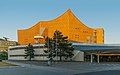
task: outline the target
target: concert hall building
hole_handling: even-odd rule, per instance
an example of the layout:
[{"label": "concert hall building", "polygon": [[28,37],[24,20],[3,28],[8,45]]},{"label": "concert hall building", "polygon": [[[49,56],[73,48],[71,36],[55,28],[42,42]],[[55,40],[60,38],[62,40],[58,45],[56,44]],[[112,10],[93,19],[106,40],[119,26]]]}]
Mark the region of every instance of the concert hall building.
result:
[{"label": "concert hall building", "polygon": [[[45,42],[45,38],[47,37],[52,38],[54,34],[55,31],[57,30],[61,32],[62,32],[63,36],[68,36],[69,43],[70,42],[72,42],[72,44],[75,50],[74,51],[74,57],[73,55],[72,60],[77,61],[89,61],[93,62],[93,61],[97,60],[98,63],[102,61],[102,58],[100,57],[103,57],[107,54],[104,54],[107,50],[109,54],[109,50],[110,51],[114,49],[115,49],[119,50],[120,46],[118,45],[105,45],[104,42],[104,29],[102,28],[91,28],[82,23],[71,11],[69,8],[66,12],[57,18],[53,20],[47,21],[42,21],[31,27],[27,29],[22,30],[18,30],[18,42],[19,46],[13,46],[9,47],[8,54],[8,60],[28,60],[26,59],[25,58],[25,51],[24,51],[26,47],[29,43],[33,44],[33,45],[35,52],[35,58],[31,59],[34,60],[48,60],[47,56],[49,56],[44,53],[45,52],[43,51],[48,49],[44,47]],[[114,57],[115,59],[116,57],[116,53]],[[109,57],[110,55],[106,56]],[[64,58],[61,59],[65,60]],[[54,59],[57,60],[57,58]]]},{"label": "concert hall building", "polygon": [[29,43],[34,44],[44,44],[45,42],[45,38],[47,37],[52,38],[55,31],[57,30],[61,32],[62,32],[63,36],[68,36],[68,40],[71,42],[78,43],[82,43],[97,44],[104,44],[104,29],[102,28],[91,28],[82,23],[71,11],[69,8],[66,12],[57,18],[53,20],[47,21],[42,21],[31,27],[27,29],[23,30],[18,30],[18,43],[21,45],[28,45]]},{"label": "concert hall building", "polygon": [[[74,55],[72,58],[73,61],[79,61],[94,62],[120,62],[120,44],[104,44],[104,29],[102,28],[91,28],[82,23],[71,11],[70,9],[63,14],[57,18],[53,20],[47,21],[42,21],[38,23],[30,28],[23,30],[18,30],[18,43],[21,45],[17,46],[13,46],[9,47],[8,54],[8,60],[28,60],[26,59],[25,58],[25,51],[26,47],[29,43],[33,44],[33,45],[35,52],[35,58],[31,59],[34,60],[48,60],[47,56],[49,56],[43,52],[43,51],[48,49],[44,47],[45,39],[47,37],[52,38],[55,31],[57,30],[61,32],[62,32],[63,36],[68,36],[68,39],[71,43],[72,41],[72,46],[73,46],[75,50],[74,51]],[[63,58],[61,58],[64,60],[67,60]],[[57,58],[53,59],[56,60],[57,60]],[[58,57],[59,59],[59,56]]]}]

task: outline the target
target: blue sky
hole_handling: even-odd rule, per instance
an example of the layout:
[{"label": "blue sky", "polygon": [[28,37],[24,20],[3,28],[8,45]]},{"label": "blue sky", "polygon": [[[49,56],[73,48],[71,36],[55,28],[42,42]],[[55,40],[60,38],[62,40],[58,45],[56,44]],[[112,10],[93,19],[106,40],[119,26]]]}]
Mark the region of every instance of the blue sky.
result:
[{"label": "blue sky", "polygon": [[105,32],[105,43],[108,44],[120,44],[120,0],[0,0],[0,35],[1,39],[3,36],[10,38],[10,40],[14,40],[17,41],[17,30],[25,29],[30,27],[34,25],[40,21],[46,21],[54,19],[58,17],[70,8],[72,12],[76,15],[78,19],[88,26],[92,28],[104,28]]}]

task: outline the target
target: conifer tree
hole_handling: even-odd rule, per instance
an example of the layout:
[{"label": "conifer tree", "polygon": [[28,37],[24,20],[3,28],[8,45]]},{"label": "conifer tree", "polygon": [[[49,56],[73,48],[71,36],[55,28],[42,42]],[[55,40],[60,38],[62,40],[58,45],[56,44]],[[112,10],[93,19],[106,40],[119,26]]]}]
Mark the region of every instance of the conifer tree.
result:
[{"label": "conifer tree", "polygon": [[65,57],[65,59],[72,58],[73,54],[74,56],[73,52],[74,48],[72,47],[72,43],[68,42],[68,38],[66,35],[65,38],[62,34],[62,32],[61,32],[57,30],[54,32],[53,38],[48,38],[47,36],[45,46],[46,48],[47,46],[48,50],[43,51],[48,54],[48,59],[49,57],[52,61],[54,59],[52,58],[59,56],[60,57],[60,61],[62,61],[62,57]]},{"label": "conifer tree", "polygon": [[58,56],[59,54],[60,60],[61,61],[62,61],[62,57],[65,57],[65,59],[72,58],[73,54],[74,56],[73,52],[74,48],[73,49],[72,45],[73,44],[68,41],[68,37],[67,36],[63,36],[62,33],[63,32],[61,32],[57,30],[56,30],[54,34],[53,39],[56,43],[57,51]]},{"label": "conifer tree", "polygon": [[31,60],[31,58],[34,58],[34,51],[35,53],[33,46],[29,43],[30,44],[26,47],[25,52],[26,56],[25,54],[25,58],[29,57],[28,61],[29,60]]},{"label": "conifer tree", "polygon": [[54,39],[48,37],[44,40],[46,41],[45,46],[45,47],[48,49],[43,51],[47,54],[48,54],[48,57],[51,62],[52,62],[54,57],[55,57],[55,50],[53,40]]}]

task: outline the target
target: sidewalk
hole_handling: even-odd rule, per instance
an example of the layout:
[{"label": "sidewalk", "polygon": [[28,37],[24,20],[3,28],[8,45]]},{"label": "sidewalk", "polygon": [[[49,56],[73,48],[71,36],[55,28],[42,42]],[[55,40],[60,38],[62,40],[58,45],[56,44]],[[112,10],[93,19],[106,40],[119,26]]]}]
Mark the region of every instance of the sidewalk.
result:
[{"label": "sidewalk", "polygon": [[12,61],[4,60],[1,62],[7,62],[5,63],[13,64],[17,65],[21,67],[29,67],[34,66],[34,64],[30,64],[21,62]]}]

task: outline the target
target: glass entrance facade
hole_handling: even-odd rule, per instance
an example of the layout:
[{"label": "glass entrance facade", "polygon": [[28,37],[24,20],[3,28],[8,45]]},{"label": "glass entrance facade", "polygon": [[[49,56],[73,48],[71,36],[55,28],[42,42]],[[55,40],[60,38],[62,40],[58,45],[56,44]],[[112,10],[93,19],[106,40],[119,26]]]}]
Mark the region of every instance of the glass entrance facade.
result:
[{"label": "glass entrance facade", "polygon": [[[97,62],[97,58],[98,60],[97,56],[99,55],[99,62],[120,62],[120,54],[94,54],[93,53],[92,58],[93,62]],[[85,62],[90,62],[91,60],[91,55],[89,54],[85,54],[84,58],[85,60]]]}]

